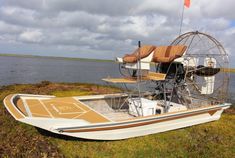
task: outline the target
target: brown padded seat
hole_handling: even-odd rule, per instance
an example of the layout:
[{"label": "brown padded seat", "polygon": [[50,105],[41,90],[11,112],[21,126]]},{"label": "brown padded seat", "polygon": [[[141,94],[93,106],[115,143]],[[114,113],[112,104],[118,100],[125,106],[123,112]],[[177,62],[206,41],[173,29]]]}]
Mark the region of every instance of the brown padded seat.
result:
[{"label": "brown padded seat", "polygon": [[174,46],[158,46],[155,50],[153,56],[152,61],[158,63],[167,63],[171,62],[177,58],[181,57],[185,51],[187,47],[183,45],[176,45]]},{"label": "brown padded seat", "polygon": [[147,57],[149,55],[150,55],[151,52],[155,50],[154,49],[157,47],[150,45],[144,45],[134,51],[132,54],[128,55],[126,55],[123,57],[123,61],[126,63],[136,63],[139,57],[139,51],[140,53],[140,59]]}]

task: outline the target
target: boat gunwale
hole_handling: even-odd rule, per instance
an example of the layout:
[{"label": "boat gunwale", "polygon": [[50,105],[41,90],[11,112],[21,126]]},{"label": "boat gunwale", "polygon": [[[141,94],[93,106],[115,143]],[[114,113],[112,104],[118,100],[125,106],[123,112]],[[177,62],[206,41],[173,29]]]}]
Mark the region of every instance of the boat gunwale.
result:
[{"label": "boat gunwale", "polygon": [[[22,97],[20,96],[31,97],[36,97],[49,98],[47,99],[52,98],[56,97],[55,96],[51,95],[41,95],[25,94],[10,94],[6,96],[3,101],[5,107],[12,116],[17,120],[22,119],[28,117],[26,118],[30,118],[30,117],[25,115],[18,107],[14,102],[14,99],[23,99],[19,97]],[[7,100],[9,96],[10,97],[9,100],[12,106],[22,117],[18,118],[14,113],[13,115],[12,109],[11,111],[6,103],[6,98]]]},{"label": "boat gunwale", "polygon": [[[14,99],[19,95],[15,94],[10,94],[6,96],[3,101],[4,105],[7,110],[11,115],[12,116],[17,120],[21,119],[26,117],[16,106],[14,103],[13,99]],[[18,113],[19,114],[23,117],[17,117],[12,111],[12,109],[11,111],[6,102],[6,101],[8,98],[9,97],[10,97],[9,100],[12,106]]]},{"label": "boat gunwale", "polygon": [[[70,132],[74,130],[80,130],[78,129],[85,130],[93,130],[98,127],[99,128],[104,128],[117,127],[127,125],[125,126],[141,123],[147,123],[151,121],[155,121],[166,120],[168,118],[173,118],[183,116],[193,114],[197,115],[205,113],[207,113],[210,111],[217,111],[221,110],[225,107],[229,107],[231,105],[229,104],[225,104],[221,105],[216,105],[212,107],[201,108],[195,109],[188,111],[181,112],[172,114],[162,114],[162,116],[158,115],[152,115],[146,118],[139,118],[136,120],[127,120],[119,122],[114,122],[102,123],[94,125],[89,125],[72,127],[60,128],[55,129],[58,130],[60,132],[68,132],[64,130],[70,130]],[[200,109],[202,110],[199,110]]]},{"label": "boat gunwale", "polygon": [[[210,111],[216,110],[216,111],[226,108],[224,107],[228,107],[232,104],[228,103],[222,103],[224,104],[212,105],[208,106],[189,110],[179,111],[180,112],[167,113],[158,115],[154,115],[143,117],[139,117],[123,120],[112,122],[94,123],[96,124],[91,125],[91,124],[83,126],[66,127],[56,128],[57,131],[62,132],[65,130],[73,130],[77,128],[82,129],[87,129],[94,128],[99,127],[97,128],[106,127],[111,127],[109,126],[117,127],[121,125],[127,125],[141,123],[145,123],[151,121],[155,121],[179,116],[202,113],[206,113]],[[20,98],[21,96],[28,97],[41,97],[46,99],[46,98],[50,99],[51,98],[55,98],[55,96],[39,95],[16,94],[9,94],[13,96],[11,96],[10,101],[13,106],[17,111],[19,113],[22,115],[22,118],[17,118],[12,112],[6,105],[6,100],[9,95],[4,98],[4,102],[5,106],[12,116],[17,120],[27,118],[38,118],[36,117],[30,117],[26,116],[18,109],[13,100],[16,98]],[[104,97],[108,95],[98,95],[95,97],[101,97],[106,98]],[[80,101],[78,98],[80,97],[78,96],[71,97]],[[95,99],[99,99],[97,98],[91,98],[91,100]],[[86,99],[82,99],[80,100],[84,100]],[[52,118],[47,118],[50,119]]]}]

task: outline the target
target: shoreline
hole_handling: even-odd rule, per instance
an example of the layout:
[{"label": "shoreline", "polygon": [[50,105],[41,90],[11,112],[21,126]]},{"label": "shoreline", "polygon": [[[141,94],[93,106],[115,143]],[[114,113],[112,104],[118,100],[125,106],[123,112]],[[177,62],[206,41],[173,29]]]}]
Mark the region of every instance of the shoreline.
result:
[{"label": "shoreline", "polygon": [[29,55],[13,54],[8,54],[0,53],[0,58],[1,56],[4,57],[13,57],[28,58],[40,58],[49,59],[64,60],[82,61],[98,62],[114,62],[113,60],[103,59],[96,59],[84,58],[68,57],[63,57],[49,56],[45,56],[33,55]]}]

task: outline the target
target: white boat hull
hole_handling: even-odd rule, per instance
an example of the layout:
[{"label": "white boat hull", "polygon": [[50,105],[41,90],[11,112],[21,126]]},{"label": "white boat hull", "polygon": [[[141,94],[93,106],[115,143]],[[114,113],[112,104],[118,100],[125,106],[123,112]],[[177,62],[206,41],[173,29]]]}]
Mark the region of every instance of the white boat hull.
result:
[{"label": "white boat hull", "polygon": [[110,130],[102,131],[82,132],[69,133],[67,132],[59,133],[65,135],[82,138],[88,139],[101,140],[117,140],[148,135],[177,129],[191,126],[217,120],[219,119],[223,110],[219,110],[214,114],[212,116],[208,113],[178,119],[156,123],[153,124],[136,127],[121,129]]},{"label": "white boat hull", "polygon": [[[58,134],[81,138],[87,139],[98,140],[117,140],[148,135],[177,129],[208,122],[218,120],[221,116],[223,110],[229,108],[231,104],[227,103],[204,107],[190,110],[186,110],[177,112],[154,115],[143,117],[138,117],[130,119],[119,121],[112,121],[106,120],[100,123],[92,123],[86,120],[79,118],[74,119],[72,118],[53,118],[47,117],[25,116],[20,111],[15,104],[13,100],[19,95],[11,95],[4,99],[4,104],[13,117],[17,120],[21,122],[35,126],[49,131]],[[44,97],[42,96],[27,96],[30,97]],[[48,98],[52,98],[50,95]],[[106,118],[102,118],[103,121]],[[100,116],[96,118],[100,118]]]}]

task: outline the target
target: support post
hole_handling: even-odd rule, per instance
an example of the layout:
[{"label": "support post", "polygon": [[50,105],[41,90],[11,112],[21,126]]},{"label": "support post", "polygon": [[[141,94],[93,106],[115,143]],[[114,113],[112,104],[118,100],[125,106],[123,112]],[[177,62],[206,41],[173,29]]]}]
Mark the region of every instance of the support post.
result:
[{"label": "support post", "polygon": [[142,105],[141,96],[140,87],[140,83],[142,79],[141,68],[141,59],[140,55],[141,41],[138,41],[138,45],[139,49],[138,54],[138,61],[137,65],[138,69],[138,75],[137,80],[138,90],[139,96],[137,97],[139,97],[141,112],[142,110],[142,115],[143,117],[143,112]]}]

